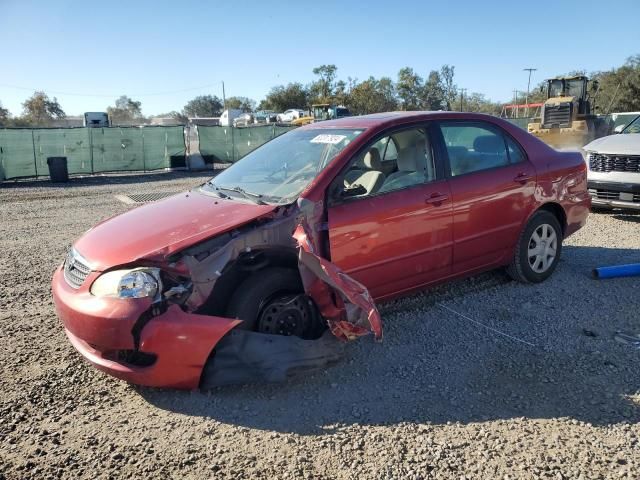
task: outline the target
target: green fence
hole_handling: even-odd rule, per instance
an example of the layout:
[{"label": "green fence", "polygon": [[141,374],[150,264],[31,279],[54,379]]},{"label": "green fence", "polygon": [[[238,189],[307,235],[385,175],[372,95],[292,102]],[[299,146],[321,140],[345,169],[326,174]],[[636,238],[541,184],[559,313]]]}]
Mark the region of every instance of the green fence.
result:
[{"label": "green fence", "polygon": [[47,158],[55,156],[67,157],[69,174],[86,174],[119,171],[145,171],[185,166],[184,126],[146,126],[140,127],[26,129],[0,129],[0,180],[48,175]]},{"label": "green fence", "polygon": [[203,126],[201,125],[197,127],[198,131],[199,145],[201,155],[208,161],[213,161],[223,163],[231,163],[236,161],[244,156],[259,146],[296,127],[272,125],[259,126],[255,127],[237,128],[217,126]]}]

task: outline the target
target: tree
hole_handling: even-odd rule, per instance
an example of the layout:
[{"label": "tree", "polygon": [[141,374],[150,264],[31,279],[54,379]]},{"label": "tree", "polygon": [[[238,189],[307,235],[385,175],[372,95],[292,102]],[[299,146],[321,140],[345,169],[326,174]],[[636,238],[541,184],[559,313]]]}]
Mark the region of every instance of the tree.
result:
[{"label": "tree", "polygon": [[378,80],[373,77],[369,77],[369,79],[358,84],[351,91],[348,104],[353,113],[358,114],[364,114],[388,111],[392,111],[397,109],[397,102],[394,83],[389,77],[383,77]]},{"label": "tree", "polygon": [[8,125],[10,114],[8,110],[7,109],[2,107],[2,103],[0,101],[0,127],[3,127]]},{"label": "tree", "polygon": [[173,119],[177,123],[184,124],[188,123],[188,116],[186,116],[180,112],[176,111],[170,111],[170,112],[154,115],[150,118],[169,118]]},{"label": "tree", "polygon": [[457,85],[454,84],[454,74],[455,66],[450,66],[445,64],[441,67],[440,74],[446,109],[450,111],[453,110],[453,106],[455,102],[458,92]]},{"label": "tree", "polygon": [[66,116],[56,98],[50,99],[43,91],[37,91],[22,104],[24,109],[23,120],[30,125],[37,126],[47,126],[52,120],[64,118]]},{"label": "tree", "polygon": [[333,94],[334,86],[334,81],[336,77],[337,67],[334,64],[322,65],[313,69],[313,73],[321,78],[312,84],[310,90],[317,101],[330,101]]},{"label": "tree", "polygon": [[498,115],[501,113],[502,105],[501,104],[492,102],[486,98],[483,94],[475,92],[463,98],[463,107],[464,111],[471,112],[485,113],[487,114]]},{"label": "tree", "polygon": [[223,104],[221,99],[214,95],[202,95],[194,98],[187,103],[182,110],[183,116],[188,117],[217,117],[221,115],[223,108]]},{"label": "tree", "polygon": [[402,103],[402,110],[419,110],[421,107],[421,99],[423,91],[423,80],[419,75],[415,73],[413,69],[409,67],[403,67],[398,73],[398,79],[396,85],[397,93]]},{"label": "tree", "polygon": [[599,87],[597,95],[597,103],[600,107],[598,113],[608,113],[615,112],[636,111],[640,110],[640,55],[636,55],[628,58],[623,66],[604,72],[597,72],[591,75],[591,80],[598,80]]},{"label": "tree", "polygon": [[301,83],[290,83],[286,86],[280,85],[272,88],[266,98],[260,104],[260,109],[269,109],[281,112],[291,108],[306,108],[309,104],[309,93]]},{"label": "tree", "polygon": [[441,77],[439,72],[433,69],[430,73],[422,91],[421,98],[421,105],[423,109],[434,111],[442,110],[446,105],[445,95]]},{"label": "tree", "polygon": [[141,110],[141,102],[133,100],[125,95],[123,95],[115,101],[115,106],[111,106],[107,108],[107,112],[111,120],[112,124],[125,124],[138,123],[144,120]]},{"label": "tree", "polygon": [[254,110],[256,105],[255,101],[246,97],[234,96],[226,99],[225,106],[226,109],[239,109],[245,112],[250,112]]},{"label": "tree", "polygon": [[337,105],[346,105],[348,102],[349,93],[348,92],[348,84],[342,80],[338,80],[335,85],[335,89],[333,97]]},{"label": "tree", "polygon": [[[544,103],[547,98],[547,83],[548,82],[544,81],[539,83],[529,91],[528,100],[528,104],[537,103]],[[517,103],[525,103],[524,98],[520,101],[519,99]],[[526,90],[525,93],[521,94],[522,96],[526,96]]]}]

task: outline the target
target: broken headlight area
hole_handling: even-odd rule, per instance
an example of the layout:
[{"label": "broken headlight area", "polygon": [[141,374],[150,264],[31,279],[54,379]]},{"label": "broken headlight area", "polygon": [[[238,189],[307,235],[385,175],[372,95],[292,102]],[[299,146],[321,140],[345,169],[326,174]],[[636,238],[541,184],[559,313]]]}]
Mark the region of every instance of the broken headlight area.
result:
[{"label": "broken headlight area", "polygon": [[106,296],[120,298],[142,298],[149,297],[154,298],[162,288],[159,269],[155,268],[137,268],[139,269],[118,270],[110,271],[103,274],[95,280],[90,289],[92,295],[97,296]]},{"label": "broken headlight area", "polygon": [[144,268],[108,271],[95,280],[90,289],[91,294],[95,296],[106,296],[125,299],[150,297],[156,302],[165,299],[174,303],[183,303],[192,291],[192,284],[190,280],[168,274],[157,268]]}]

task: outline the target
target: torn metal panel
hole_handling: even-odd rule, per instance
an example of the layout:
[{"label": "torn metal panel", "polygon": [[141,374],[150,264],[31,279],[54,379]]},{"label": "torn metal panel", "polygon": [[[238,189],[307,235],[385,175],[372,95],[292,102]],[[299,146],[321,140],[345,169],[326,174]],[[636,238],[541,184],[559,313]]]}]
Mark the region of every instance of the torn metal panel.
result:
[{"label": "torn metal panel", "polygon": [[214,356],[203,371],[201,385],[203,389],[226,385],[262,382],[282,382],[293,376],[322,368],[338,361],[343,353],[344,344],[327,332],[321,338],[314,340],[306,340],[293,336],[272,335],[235,329],[221,340],[216,347]]},{"label": "torn metal panel", "polygon": [[[316,303],[322,315],[326,319],[332,333],[342,340],[350,340],[373,332],[377,340],[382,339],[382,324],[380,315],[371,296],[365,287],[344,273],[335,265],[320,256],[314,246],[315,242],[303,225],[307,225],[300,211],[300,207],[288,209],[284,209],[265,222],[248,228],[235,235],[229,235],[225,244],[215,239],[187,250],[181,260],[189,270],[194,290],[186,302],[186,307],[193,311],[202,305],[210,295],[216,282],[226,267],[243,253],[256,249],[283,246],[299,249],[299,260],[298,264],[305,291]],[[304,210],[318,221],[320,214],[318,205],[308,203]]]},{"label": "torn metal panel", "polygon": [[[213,245],[211,251],[204,251],[209,241],[192,249],[186,250],[182,260],[186,265],[190,273],[193,284],[193,292],[187,301],[186,306],[191,310],[195,310],[204,303],[211,293],[216,281],[222,274],[225,267],[233,261],[242,253],[258,248],[281,246],[296,247],[291,235],[295,225],[295,217],[285,211],[281,217],[248,229],[234,236],[230,235],[227,243],[223,246]],[[212,239],[211,243],[215,243],[216,239]]]},{"label": "torn metal panel", "polygon": [[[368,291],[363,285],[347,275],[335,265],[327,260],[317,255],[304,225],[299,224],[293,235],[299,245],[299,263],[305,290],[316,302],[318,286],[314,282],[314,278],[308,274],[311,274],[334,289],[340,295],[345,303],[345,318],[340,320],[334,319],[328,319],[329,326],[333,334],[344,340],[350,340],[372,332],[377,340],[382,340],[382,323],[380,315],[371,296]],[[318,303],[322,303],[322,297]]]}]

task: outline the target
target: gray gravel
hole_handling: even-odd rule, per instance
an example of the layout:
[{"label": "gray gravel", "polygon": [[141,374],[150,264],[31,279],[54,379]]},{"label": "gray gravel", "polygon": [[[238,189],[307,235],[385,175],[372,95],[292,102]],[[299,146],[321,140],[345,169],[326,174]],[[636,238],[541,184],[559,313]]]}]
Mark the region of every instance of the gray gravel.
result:
[{"label": "gray gravel", "polygon": [[[160,174],[152,175],[75,179],[67,189],[44,182],[4,183],[0,189],[0,479],[57,478],[372,478],[376,479],[465,478],[640,478],[640,351],[612,339],[617,330],[640,332],[639,278],[596,281],[588,278],[591,267],[640,261],[640,215],[593,214],[587,227],[568,240],[557,273],[543,285],[525,286],[510,282],[501,271],[450,284],[382,307],[386,338],[380,345],[367,338],[351,344],[342,363],[323,372],[282,385],[257,385],[215,389],[207,393],[166,391],[134,387],[104,375],[86,364],[69,344],[54,313],[49,286],[52,273],[72,241],[99,220],[132,208],[113,197],[118,194],[184,190],[205,180],[207,176],[191,174]],[[509,339],[446,310],[442,305],[531,345]]]}]

